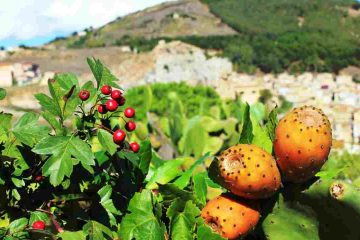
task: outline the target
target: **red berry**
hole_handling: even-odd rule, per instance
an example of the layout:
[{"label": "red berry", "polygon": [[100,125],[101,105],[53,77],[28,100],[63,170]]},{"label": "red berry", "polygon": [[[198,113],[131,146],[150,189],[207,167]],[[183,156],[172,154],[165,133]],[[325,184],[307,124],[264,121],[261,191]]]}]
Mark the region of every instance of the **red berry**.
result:
[{"label": "red berry", "polygon": [[136,129],[136,125],[135,122],[131,121],[127,122],[125,126],[126,130],[130,132],[135,130]]},{"label": "red berry", "polygon": [[106,109],[111,112],[112,112],[116,111],[118,107],[118,103],[114,100],[108,100],[106,103]]},{"label": "red berry", "polygon": [[35,179],[36,182],[41,182],[43,178],[43,176],[39,175],[40,176],[36,176]]},{"label": "red berry", "polygon": [[123,106],[125,103],[125,98],[123,97],[119,97],[121,98],[115,100],[118,102],[119,106]]},{"label": "red berry", "polygon": [[120,144],[124,141],[126,136],[126,132],[122,130],[116,130],[113,135],[113,139],[114,143],[119,144]]},{"label": "red berry", "polygon": [[111,97],[114,99],[120,99],[122,96],[122,94],[120,90],[113,90],[111,93]]},{"label": "red berry", "polygon": [[90,96],[90,92],[86,90],[81,90],[79,94],[79,98],[83,101],[84,101],[88,100]]},{"label": "red berry", "polygon": [[128,109],[127,107],[124,111],[124,115],[128,118],[130,118],[134,117],[135,113],[135,110],[133,108],[129,107]]},{"label": "red berry", "polygon": [[111,86],[107,85],[104,85],[101,89],[102,94],[106,95],[110,95],[112,93],[112,89]]},{"label": "red berry", "polygon": [[39,220],[40,221],[35,221],[32,226],[33,229],[40,230],[44,230],[45,228],[45,224],[44,222]]},{"label": "red berry", "polygon": [[138,143],[136,142],[132,142],[134,143],[130,143],[130,147],[133,152],[136,153],[139,151],[140,147]]},{"label": "red berry", "polygon": [[101,114],[106,114],[107,112],[106,106],[102,104],[100,105],[98,105],[98,112]]}]

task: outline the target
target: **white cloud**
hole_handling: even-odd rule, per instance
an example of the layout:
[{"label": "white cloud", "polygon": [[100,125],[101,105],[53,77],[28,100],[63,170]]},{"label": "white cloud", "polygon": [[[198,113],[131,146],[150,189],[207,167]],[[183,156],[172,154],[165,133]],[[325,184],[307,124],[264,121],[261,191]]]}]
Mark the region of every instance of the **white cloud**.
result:
[{"label": "white cloud", "polygon": [[97,27],[115,19],[116,17],[125,15],[165,1],[166,0],[23,0],[19,1],[9,0],[0,0],[1,7],[0,10],[0,40],[12,38],[19,40],[27,40],[35,37],[39,37],[61,32],[68,32],[80,30],[90,26]]}]

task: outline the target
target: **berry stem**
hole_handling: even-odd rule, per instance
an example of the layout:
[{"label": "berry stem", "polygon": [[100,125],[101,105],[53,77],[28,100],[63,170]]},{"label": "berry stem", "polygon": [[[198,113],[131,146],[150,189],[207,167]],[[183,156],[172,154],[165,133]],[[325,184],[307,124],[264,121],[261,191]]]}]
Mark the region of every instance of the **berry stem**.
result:
[{"label": "berry stem", "polygon": [[64,231],[60,226],[59,224],[55,219],[53,214],[49,216],[51,217],[50,218],[53,224],[58,232],[61,233]]},{"label": "berry stem", "polygon": [[95,123],[94,125],[98,127],[95,128],[107,130],[109,132],[113,134],[113,131],[112,130],[108,128],[103,125]]},{"label": "berry stem", "polygon": [[105,99],[108,99],[106,97],[102,97],[98,98],[100,97],[98,96],[95,103],[91,108],[90,110],[90,114],[93,114],[94,111],[99,102]]}]

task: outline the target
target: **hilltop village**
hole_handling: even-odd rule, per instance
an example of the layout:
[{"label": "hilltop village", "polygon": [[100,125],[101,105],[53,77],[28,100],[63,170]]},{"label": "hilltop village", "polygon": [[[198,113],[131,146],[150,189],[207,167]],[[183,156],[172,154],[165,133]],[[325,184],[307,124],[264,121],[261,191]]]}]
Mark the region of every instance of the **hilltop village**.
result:
[{"label": "hilltop village", "polygon": [[[119,63],[111,63],[111,69],[120,79],[120,83],[127,88],[138,85],[149,84],[156,82],[180,82],[185,81],[192,86],[200,84],[214,87],[223,99],[232,99],[239,97],[251,104],[257,102],[265,89],[271,93],[270,103],[274,106],[279,104],[281,98],[285,98],[295,106],[312,105],[322,108],[329,117],[333,128],[333,137],[349,151],[360,151],[360,84],[354,83],[355,76],[350,74],[314,73],[307,72],[297,75],[287,73],[277,74],[264,74],[260,73],[252,75],[235,72],[231,63],[228,59],[217,56],[217,51],[206,51],[200,48],[178,41],[167,42],[162,41],[150,52],[142,53],[123,51],[127,46],[119,46],[119,51],[128,55],[127,59]],[[15,85],[46,85],[47,79],[53,76],[55,72],[47,72],[41,74],[39,66],[35,63],[15,63],[9,64],[5,62],[0,65],[0,87],[9,87]],[[27,98],[27,104],[39,107],[35,99]],[[79,78],[88,79],[90,73],[83,73]]]}]

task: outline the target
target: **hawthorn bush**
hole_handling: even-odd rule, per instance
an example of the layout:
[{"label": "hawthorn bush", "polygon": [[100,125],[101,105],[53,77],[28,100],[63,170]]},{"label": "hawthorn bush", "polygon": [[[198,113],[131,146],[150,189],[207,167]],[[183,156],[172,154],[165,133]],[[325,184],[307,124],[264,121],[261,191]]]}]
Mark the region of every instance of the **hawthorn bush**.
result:
[{"label": "hawthorn bush", "polygon": [[[23,115],[12,126],[12,114],[0,113],[1,160],[0,165],[0,239],[54,239],[58,237],[64,239],[71,239],[88,236],[92,239],[116,238],[121,216],[126,210],[129,200],[135,193],[143,188],[143,182],[148,171],[152,153],[150,143],[145,141],[140,144],[134,142],[129,144],[127,135],[136,128],[135,122],[130,119],[135,117],[135,110],[131,107],[124,109],[125,99],[120,87],[114,82],[118,79],[97,59],[87,59],[96,80],[96,86],[90,81],[80,86],[76,76],[71,74],[58,74],[48,82],[50,96],[40,93],[35,96],[44,110],[39,114],[30,112]],[[48,124],[39,122],[40,115]]]}]

